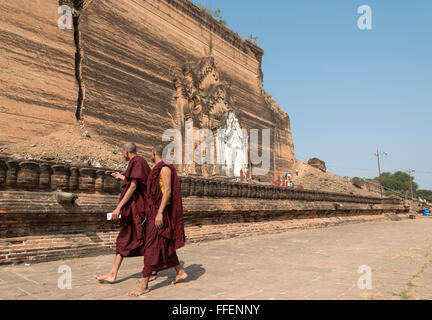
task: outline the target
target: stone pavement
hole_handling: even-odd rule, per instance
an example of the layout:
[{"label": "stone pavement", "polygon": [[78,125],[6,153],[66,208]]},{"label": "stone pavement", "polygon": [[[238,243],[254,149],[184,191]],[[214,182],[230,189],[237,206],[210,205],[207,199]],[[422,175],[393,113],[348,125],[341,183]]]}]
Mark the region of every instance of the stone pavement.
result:
[{"label": "stone pavement", "polygon": [[[217,299],[432,299],[432,218],[419,217],[415,220],[387,221],[340,226],[322,229],[291,231],[287,233],[216,241],[189,245],[179,251],[179,255],[189,275],[189,281],[175,286],[168,285],[175,273],[171,270],[162,272],[159,279],[152,283],[150,293],[139,298],[129,298],[124,295],[135,287],[142,267],[142,258],[133,258],[125,260],[120,271],[118,283],[113,285],[96,283],[92,276],[109,271],[114,256],[101,256],[29,265],[0,266],[0,299]],[[372,268],[372,289],[360,290],[357,284],[360,276],[358,270],[363,264]],[[63,275],[57,272],[61,265],[68,265],[72,271],[72,289],[58,289],[58,279]]]}]

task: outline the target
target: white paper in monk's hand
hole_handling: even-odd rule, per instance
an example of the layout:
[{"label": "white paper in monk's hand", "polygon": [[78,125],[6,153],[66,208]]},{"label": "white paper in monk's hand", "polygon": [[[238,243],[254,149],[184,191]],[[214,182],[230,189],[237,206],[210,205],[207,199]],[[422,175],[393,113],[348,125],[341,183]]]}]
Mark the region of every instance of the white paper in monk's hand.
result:
[{"label": "white paper in monk's hand", "polygon": [[[107,220],[112,220],[112,213],[107,213]],[[119,216],[119,220],[121,217],[121,213]]]}]

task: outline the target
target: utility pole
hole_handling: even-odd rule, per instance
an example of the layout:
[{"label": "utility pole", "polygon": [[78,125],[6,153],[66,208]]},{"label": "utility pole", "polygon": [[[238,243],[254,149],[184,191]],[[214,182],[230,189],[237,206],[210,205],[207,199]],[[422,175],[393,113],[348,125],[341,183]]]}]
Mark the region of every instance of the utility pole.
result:
[{"label": "utility pole", "polygon": [[412,201],[414,197],[413,194],[413,188],[412,173],[413,173],[416,171],[412,169],[409,169],[408,173],[409,173],[410,184],[411,194],[411,199]]},{"label": "utility pole", "polygon": [[381,175],[380,156],[381,157],[385,155],[386,156],[389,154],[386,152],[380,152],[377,148],[377,152],[372,154],[372,155],[377,157],[378,167],[378,171],[379,175],[378,177],[382,176]]}]

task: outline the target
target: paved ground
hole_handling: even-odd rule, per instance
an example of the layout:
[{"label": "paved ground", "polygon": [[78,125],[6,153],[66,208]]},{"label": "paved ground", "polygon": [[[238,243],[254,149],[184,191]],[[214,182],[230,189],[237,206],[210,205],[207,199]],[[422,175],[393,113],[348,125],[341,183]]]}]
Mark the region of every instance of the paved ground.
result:
[{"label": "paved ground", "polygon": [[[152,284],[152,291],[147,295],[136,299],[360,299],[432,299],[432,218],[420,217],[413,220],[375,222],[312,230],[296,231],[280,234],[225,240],[189,245],[178,252],[190,277],[189,281],[174,287],[167,285],[174,275],[173,271],[165,271],[157,281]],[[142,259],[136,258],[126,260],[120,272],[119,282],[114,285],[99,285],[92,276],[107,271],[111,266],[113,256],[94,257],[30,265],[0,266],[0,299],[130,299],[124,295],[135,287],[142,265]],[[58,267],[68,265],[72,271],[72,289],[58,289],[58,279],[63,275],[58,273]],[[369,266],[372,271],[372,289],[358,289],[358,280],[363,274],[357,273],[361,265]]]}]

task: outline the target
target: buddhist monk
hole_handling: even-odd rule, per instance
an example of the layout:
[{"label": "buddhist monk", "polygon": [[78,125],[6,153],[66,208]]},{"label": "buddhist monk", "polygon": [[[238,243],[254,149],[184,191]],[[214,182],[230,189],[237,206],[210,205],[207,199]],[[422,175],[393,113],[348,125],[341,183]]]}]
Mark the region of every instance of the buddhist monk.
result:
[{"label": "buddhist monk", "polygon": [[131,257],[144,256],[144,243],[145,239],[143,226],[142,224],[145,218],[145,198],[147,181],[150,171],[150,167],[145,159],[137,155],[137,148],[134,142],[125,142],[122,152],[125,160],[129,162],[124,176],[118,172],[113,173],[112,176],[117,179],[123,180],[121,191],[120,200],[116,208],[112,213],[112,220],[120,220],[120,231],[116,241],[116,254],[114,264],[110,272],[103,276],[97,276],[96,279],[102,283],[115,283],[119,269],[124,257]]},{"label": "buddhist monk", "polygon": [[180,265],[176,252],[180,248],[184,246],[185,242],[185,237],[183,219],[183,211],[180,185],[176,170],[174,166],[163,161],[162,154],[164,148],[161,144],[153,148],[152,153],[152,161],[156,164],[149,174],[147,185],[146,202],[146,232],[145,246],[143,276],[136,290],[128,294],[128,296],[138,296],[150,292],[148,284],[153,272],[158,272],[170,268],[175,268],[176,272],[176,277],[170,284],[175,284],[187,278],[187,274]]}]

